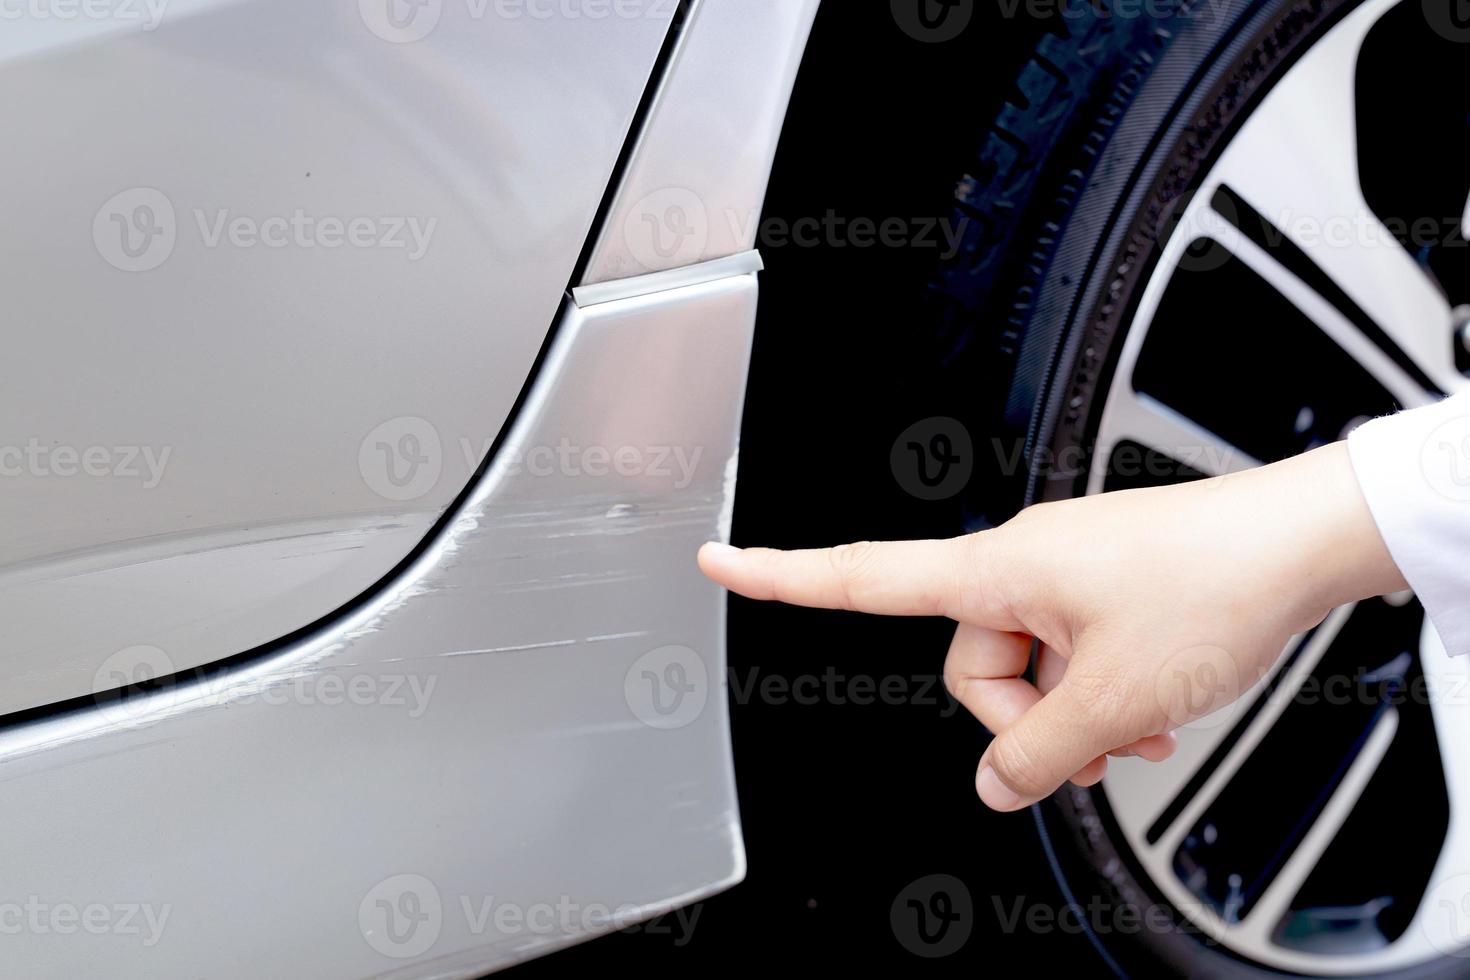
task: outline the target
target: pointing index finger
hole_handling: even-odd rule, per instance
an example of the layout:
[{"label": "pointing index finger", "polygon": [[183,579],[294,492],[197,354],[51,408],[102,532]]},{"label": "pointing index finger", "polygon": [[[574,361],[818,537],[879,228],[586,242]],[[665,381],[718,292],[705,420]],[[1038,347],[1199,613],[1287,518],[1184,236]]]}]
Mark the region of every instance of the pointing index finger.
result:
[{"label": "pointing index finger", "polygon": [[982,534],[957,539],[848,544],[828,549],[781,551],[766,549],[738,549],[718,543],[706,544],[699,553],[700,567],[710,578],[738,594],[755,599],[780,601],[796,605],[894,615],[940,616],[979,621],[998,630],[1019,628],[993,598],[991,589],[981,578],[978,556]]}]

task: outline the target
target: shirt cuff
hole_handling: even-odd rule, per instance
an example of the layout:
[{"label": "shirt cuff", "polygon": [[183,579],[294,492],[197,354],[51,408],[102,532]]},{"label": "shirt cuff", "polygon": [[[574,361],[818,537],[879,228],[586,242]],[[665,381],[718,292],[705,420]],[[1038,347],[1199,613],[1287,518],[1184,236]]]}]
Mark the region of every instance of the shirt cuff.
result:
[{"label": "shirt cuff", "polygon": [[1364,497],[1392,557],[1425,608],[1447,651],[1454,656],[1470,654],[1470,392],[1463,392],[1443,402],[1370,421],[1353,430],[1348,439],[1349,456]]}]

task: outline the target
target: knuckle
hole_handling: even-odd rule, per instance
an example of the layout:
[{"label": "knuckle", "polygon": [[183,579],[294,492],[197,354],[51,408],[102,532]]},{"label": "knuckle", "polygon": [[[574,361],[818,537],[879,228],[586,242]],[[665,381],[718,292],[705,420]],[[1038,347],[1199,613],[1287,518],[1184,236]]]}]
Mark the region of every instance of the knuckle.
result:
[{"label": "knuckle", "polygon": [[875,555],[875,545],[869,541],[859,541],[837,546],[831,550],[830,555],[832,563],[839,573],[845,576],[855,576],[863,574],[872,563]]},{"label": "knuckle", "polygon": [[1053,611],[1062,595],[1049,570],[1056,549],[1039,545],[1013,527],[1016,518],[1003,526],[974,534],[970,543],[970,562],[975,581],[980,584],[979,597],[989,609],[1006,611],[1023,620],[1039,625],[1055,618]]},{"label": "knuckle", "polygon": [[872,542],[862,541],[833,547],[829,552],[829,560],[850,604],[854,586],[859,586],[868,580],[877,564],[877,548]]},{"label": "knuckle", "polygon": [[1053,556],[1064,555],[1072,556],[1077,552],[1082,525],[1071,517],[1074,499],[1039,503],[1028,507],[994,530],[994,549],[1004,552],[1006,561],[1037,570],[1049,567],[1055,562]]},{"label": "knuckle", "polygon": [[966,603],[982,615],[1015,609],[1016,581],[1020,565],[1007,550],[1007,538],[999,528],[970,534],[961,540],[958,593],[967,597]]},{"label": "knuckle", "polygon": [[990,581],[992,574],[998,568],[1006,568],[1006,562],[996,562],[996,552],[1002,543],[1002,536],[997,533],[998,529],[968,534],[960,540],[960,553],[964,571],[972,581],[981,582]]},{"label": "knuckle", "polygon": [[1025,534],[1034,532],[1045,526],[1066,509],[1066,501],[1043,501],[1026,507],[1016,514],[1002,526],[1013,534]]}]

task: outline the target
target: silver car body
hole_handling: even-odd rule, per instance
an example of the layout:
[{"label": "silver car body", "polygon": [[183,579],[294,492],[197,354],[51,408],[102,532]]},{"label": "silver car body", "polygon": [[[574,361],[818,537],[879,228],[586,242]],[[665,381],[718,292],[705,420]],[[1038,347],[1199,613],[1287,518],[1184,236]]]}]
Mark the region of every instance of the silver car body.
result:
[{"label": "silver car body", "polygon": [[0,230],[12,360],[0,401],[0,612],[10,628],[0,699],[7,868],[0,904],[8,970],[34,976],[474,976],[685,904],[738,882],[744,866],[724,698],[724,599],[692,566],[700,542],[729,535],[744,381],[757,298],[756,217],[816,0],[565,0],[157,0],[14,7],[0,39],[0,66],[15,96],[2,107],[9,219]]}]

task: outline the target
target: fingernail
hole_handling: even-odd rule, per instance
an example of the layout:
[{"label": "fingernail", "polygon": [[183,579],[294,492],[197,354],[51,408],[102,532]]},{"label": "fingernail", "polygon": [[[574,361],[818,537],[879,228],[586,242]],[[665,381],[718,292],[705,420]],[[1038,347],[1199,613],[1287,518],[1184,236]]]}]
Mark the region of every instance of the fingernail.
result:
[{"label": "fingernail", "polygon": [[1022,803],[1020,796],[1004,784],[990,766],[985,766],[978,774],[976,783],[978,795],[987,806],[996,811],[1011,811],[1019,808]]},{"label": "fingernail", "polygon": [[728,544],[718,541],[708,541],[702,548],[706,553],[712,556],[725,556],[738,554],[740,549]]}]

